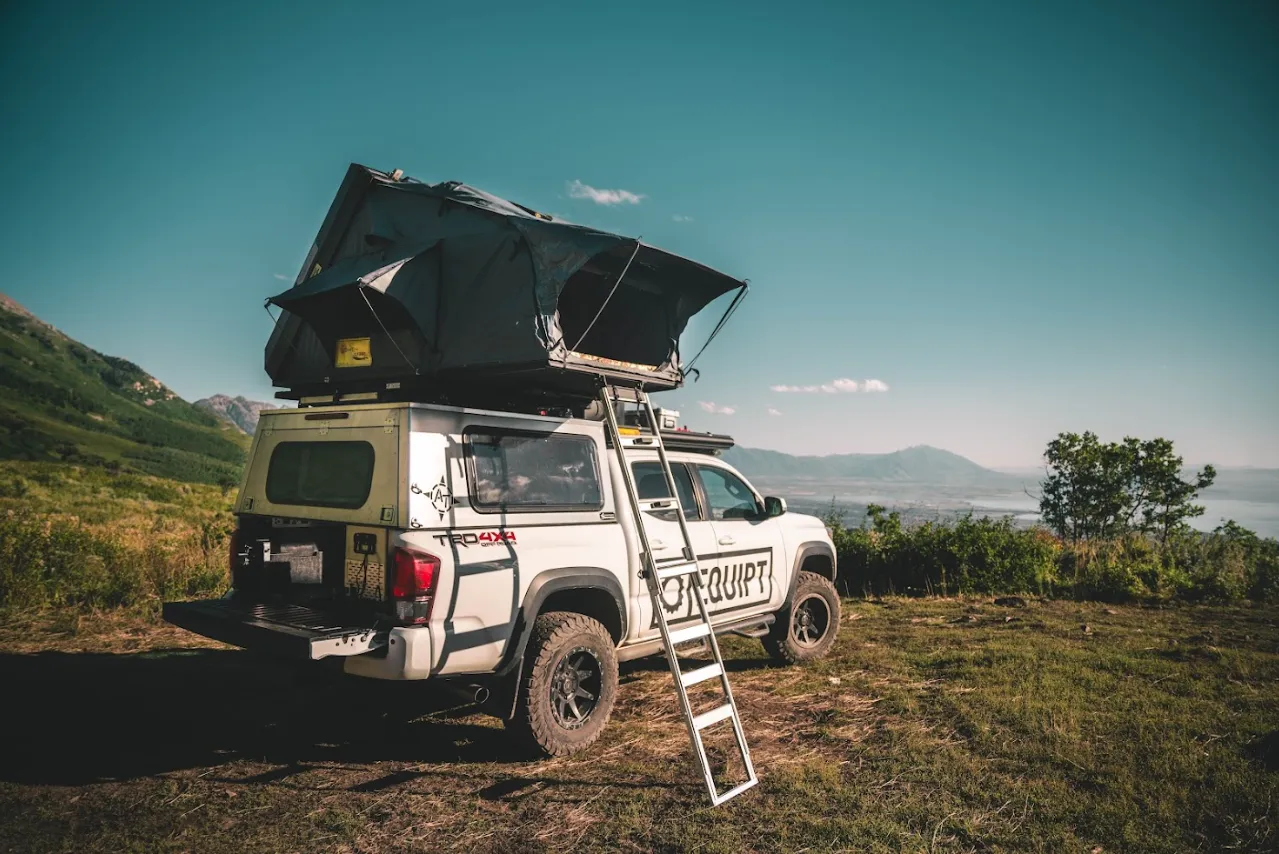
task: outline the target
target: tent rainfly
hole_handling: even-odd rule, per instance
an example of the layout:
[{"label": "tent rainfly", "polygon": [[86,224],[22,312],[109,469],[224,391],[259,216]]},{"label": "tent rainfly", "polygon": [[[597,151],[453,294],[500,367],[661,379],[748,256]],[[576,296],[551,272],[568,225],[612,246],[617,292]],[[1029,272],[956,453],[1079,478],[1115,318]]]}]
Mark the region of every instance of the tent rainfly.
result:
[{"label": "tent rainfly", "polygon": [[601,377],[654,391],[679,387],[685,375],[678,342],[690,318],[720,296],[737,292],[716,331],[747,290],[745,282],[636,240],[561,221],[454,181],[433,185],[351,164],[294,287],[267,300],[282,310],[266,348],[266,370],[283,397],[373,391],[390,388],[443,389],[481,382],[509,383],[550,393],[591,394]]}]

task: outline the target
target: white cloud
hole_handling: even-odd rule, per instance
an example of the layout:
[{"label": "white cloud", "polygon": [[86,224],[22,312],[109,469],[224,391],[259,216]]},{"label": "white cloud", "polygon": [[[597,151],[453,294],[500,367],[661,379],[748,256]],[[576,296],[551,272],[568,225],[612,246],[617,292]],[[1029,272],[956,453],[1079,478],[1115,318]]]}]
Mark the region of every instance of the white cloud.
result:
[{"label": "white cloud", "polygon": [[885,392],[889,390],[889,386],[881,380],[875,379],[870,379],[859,381],[847,378],[839,378],[827,383],[816,385],[774,385],[770,387],[772,391],[782,393],[825,393],[829,394],[867,392]]},{"label": "white cloud", "polygon": [[773,407],[768,407],[768,415],[773,416],[781,416],[782,412],[777,409]]},{"label": "white cloud", "polygon": [[568,193],[571,198],[589,200],[599,205],[638,204],[646,196],[621,189],[598,189],[583,183],[579,180],[575,180],[568,184]]},{"label": "white cloud", "polygon": [[674,222],[683,223],[692,222],[693,218],[691,216],[676,214],[671,217]]},{"label": "white cloud", "polygon": [[722,406],[710,401],[699,401],[699,406],[707,413],[722,415],[733,415],[736,411],[735,407],[729,406]]},{"label": "white cloud", "polygon": [[273,276],[275,279],[283,281],[288,281],[292,278],[283,274],[278,273],[274,273]]}]

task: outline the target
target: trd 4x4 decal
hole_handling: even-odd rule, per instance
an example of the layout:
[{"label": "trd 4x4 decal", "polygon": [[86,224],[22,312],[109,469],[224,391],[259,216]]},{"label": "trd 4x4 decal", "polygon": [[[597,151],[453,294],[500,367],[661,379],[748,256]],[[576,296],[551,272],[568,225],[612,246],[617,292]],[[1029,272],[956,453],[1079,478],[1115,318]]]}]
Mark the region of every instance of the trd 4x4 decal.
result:
[{"label": "trd 4x4 decal", "polygon": [[449,545],[449,544],[468,547],[474,545],[482,546],[505,545],[516,545],[516,533],[512,531],[499,531],[492,531],[436,534],[434,538],[442,544]]}]

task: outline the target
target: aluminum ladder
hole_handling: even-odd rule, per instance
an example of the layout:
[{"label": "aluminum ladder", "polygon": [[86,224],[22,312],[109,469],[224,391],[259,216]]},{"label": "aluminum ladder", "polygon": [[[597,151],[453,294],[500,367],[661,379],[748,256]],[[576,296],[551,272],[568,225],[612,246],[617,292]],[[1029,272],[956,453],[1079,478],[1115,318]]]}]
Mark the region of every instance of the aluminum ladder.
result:
[{"label": "aluminum ladder", "polygon": [[[656,417],[646,392],[638,389],[605,385],[599,390],[607,431],[616,453],[639,538],[643,568],[683,718],[713,806],[717,806],[751,788],[758,782],[720,651],[703,596],[696,556]],[[731,720],[736,744],[748,779],[722,792],[718,790],[702,738],[703,730],[725,720]],[[654,556],[645,522],[648,512],[673,510],[684,541],[680,558],[657,560]],[[628,450],[656,451],[667,486],[668,498],[641,500],[630,464],[637,458],[627,454]],[[672,630],[662,604],[661,586],[666,580],[686,576],[690,598],[696,603],[696,621]],[[718,678],[723,702],[706,712],[694,715],[688,694],[689,687]],[[703,641],[710,650],[713,663],[688,671],[682,671],[675,646],[691,641]],[[615,406],[619,402],[637,403],[645,419],[646,429],[622,431]]]}]

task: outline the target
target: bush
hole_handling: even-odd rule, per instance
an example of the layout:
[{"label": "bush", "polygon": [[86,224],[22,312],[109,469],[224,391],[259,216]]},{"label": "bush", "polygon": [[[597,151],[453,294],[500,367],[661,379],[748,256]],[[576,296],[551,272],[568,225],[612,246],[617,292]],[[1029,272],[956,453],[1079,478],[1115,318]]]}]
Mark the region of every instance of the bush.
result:
[{"label": "bush", "polygon": [[838,554],[840,585],[851,595],[944,595],[1034,593],[1113,602],[1176,600],[1226,602],[1247,598],[1264,602],[1279,601],[1279,541],[1262,538],[1230,521],[1209,535],[1185,532],[1164,543],[1138,532],[1115,538],[1064,543],[1042,528],[1017,528],[1010,518],[995,519],[967,516],[951,521],[932,521],[906,528],[897,513],[872,504],[861,527],[844,528],[833,508],[827,519]]},{"label": "bush", "polygon": [[1198,601],[1226,602],[1246,598],[1263,602],[1279,601],[1279,541],[1259,538],[1255,533],[1230,520],[1206,536],[1182,537],[1172,547],[1173,559],[1186,577],[1186,597]]},{"label": "bush", "polygon": [[10,512],[0,517],[0,610],[62,606],[109,608],[221,593],[227,583],[225,526],[210,525],[176,543],[129,547],[111,535],[96,533],[71,520],[47,520],[28,514]]},{"label": "bush", "polygon": [[994,519],[968,516],[952,521],[927,522],[911,528],[903,527],[899,514],[873,504],[868,509],[868,524],[850,530],[836,524],[832,528],[840,564],[839,575],[845,591],[856,594],[879,595],[890,593],[951,595],[956,594],[1014,592],[1049,592],[1055,580],[1056,540],[1040,531],[1015,528],[1010,518]]},{"label": "bush", "polygon": [[1059,577],[1076,599],[1122,602],[1158,597],[1162,592],[1176,589],[1165,576],[1157,550],[1151,542],[1142,536],[1136,535],[1111,540],[1089,541],[1063,546],[1060,559]]}]

